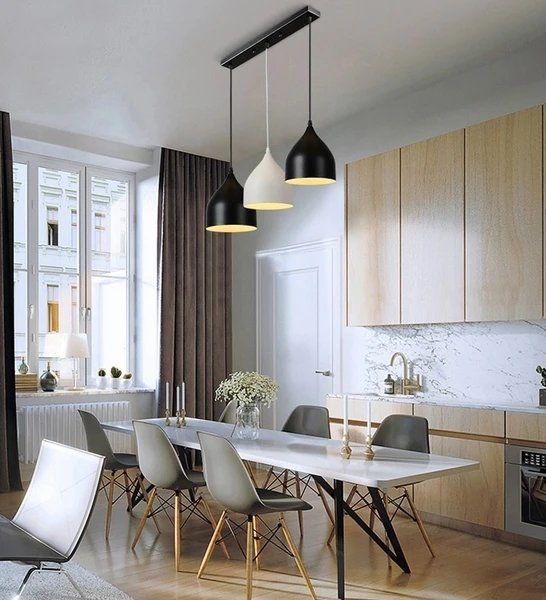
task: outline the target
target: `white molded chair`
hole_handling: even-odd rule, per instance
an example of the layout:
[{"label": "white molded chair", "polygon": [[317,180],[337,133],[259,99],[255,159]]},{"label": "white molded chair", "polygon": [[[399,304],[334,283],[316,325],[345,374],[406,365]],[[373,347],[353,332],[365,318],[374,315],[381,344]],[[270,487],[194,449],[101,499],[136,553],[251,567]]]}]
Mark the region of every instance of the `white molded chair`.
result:
[{"label": "white molded chair", "polygon": [[[85,532],[96,500],[103,469],[104,457],[50,441],[43,440],[32,480],[16,515],[12,520],[0,516],[0,561],[13,561],[25,563],[31,567],[20,586],[15,599],[20,599],[31,576],[37,572],[64,573],[83,599],[83,594],[69,573],[63,569],[63,564],[72,558]],[[52,567],[43,563],[55,563]]]}]

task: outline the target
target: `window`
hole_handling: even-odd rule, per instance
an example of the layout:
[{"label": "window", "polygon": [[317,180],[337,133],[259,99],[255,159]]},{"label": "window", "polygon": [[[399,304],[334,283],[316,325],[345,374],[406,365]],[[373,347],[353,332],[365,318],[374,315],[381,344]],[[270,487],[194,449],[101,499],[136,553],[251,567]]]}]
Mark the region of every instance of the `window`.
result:
[{"label": "window", "polygon": [[58,209],[54,207],[47,207],[47,242],[49,246],[59,246],[58,229]]},{"label": "window", "polygon": [[77,210],[71,208],[71,247],[76,248],[78,244],[78,223]]},{"label": "window", "polygon": [[93,250],[99,252],[103,252],[106,247],[106,215],[102,213],[94,213],[94,245]]},{"label": "window", "polygon": [[47,285],[47,311],[48,325],[47,332],[59,332],[59,285]]},{"label": "window", "polygon": [[[26,356],[32,371],[43,372],[47,358],[43,354],[45,335],[50,332],[87,332],[92,357],[78,369],[83,377],[87,365],[91,374],[102,366],[116,365],[127,371],[132,370],[133,350],[132,260],[131,211],[134,182],[134,174],[95,169],[79,164],[16,153],[13,172],[14,190],[14,230],[15,349],[17,357]],[[70,378],[72,361],[56,359],[52,368],[60,370],[62,378]]]}]

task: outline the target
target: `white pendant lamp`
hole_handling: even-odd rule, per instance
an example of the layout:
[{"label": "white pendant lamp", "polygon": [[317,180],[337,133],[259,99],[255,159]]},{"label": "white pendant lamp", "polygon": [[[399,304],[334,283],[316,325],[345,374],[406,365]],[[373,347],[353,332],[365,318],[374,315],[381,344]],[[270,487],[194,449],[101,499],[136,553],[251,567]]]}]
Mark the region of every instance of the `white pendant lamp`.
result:
[{"label": "white pendant lamp", "polygon": [[285,173],[272,156],[269,145],[269,99],[268,76],[268,48],[266,44],[265,55],[265,80],[266,102],[266,148],[264,157],[247,178],[244,188],[244,206],[249,209],[264,210],[281,210],[293,207],[291,187],[285,183]]}]

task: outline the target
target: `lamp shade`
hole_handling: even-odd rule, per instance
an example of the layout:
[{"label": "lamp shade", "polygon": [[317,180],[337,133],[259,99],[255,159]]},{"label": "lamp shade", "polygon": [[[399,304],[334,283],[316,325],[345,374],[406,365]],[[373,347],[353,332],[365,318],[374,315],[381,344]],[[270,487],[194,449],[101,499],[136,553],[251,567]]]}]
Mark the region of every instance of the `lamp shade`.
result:
[{"label": "lamp shade", "polygon": [[64,342],[61,351],[62,352],[61,356],[65,358],[87,358],[89,355],[89,351],[87,338],[87,334],[83,333],[76,334],[73,333],[69,334],[64,334]]},{"label": "lamp shade", "polygon": [[223,183],[214,194],[209,201],[206,208],[206,229],[210,231],[224,233],[235,233],[252,231],[257,229],[257,224],[256,211],[244,207],[243,200],[243,189],[235,177],[231,168]]},{"label": "lamp shade", "polygon": [[63,356],[62,352],[64,344],[64,334],[53,332],[49,333],[46,333],[44,340],[43,356],[49,358],[58,358]]},{"label": "lamp shade", "polygon": [[322,185],[334,183],[336,179],[336,168],[334,156],[326,145],[315,132],[311,120],[309,120],[307,128],[302,137],[298,140],[289,153],[286,159],[285,168],[286,183],[297,185]]},{"label": "lamp shade", "polygon": [[279,210],[291,208],[293,206],[292,199],[292,191],[286,183],[282,169],[274,159],[270,151],[269,147],[267,147],[263,158],[251,173],[245,182],[244,191],[244,207],[259,210]]}]

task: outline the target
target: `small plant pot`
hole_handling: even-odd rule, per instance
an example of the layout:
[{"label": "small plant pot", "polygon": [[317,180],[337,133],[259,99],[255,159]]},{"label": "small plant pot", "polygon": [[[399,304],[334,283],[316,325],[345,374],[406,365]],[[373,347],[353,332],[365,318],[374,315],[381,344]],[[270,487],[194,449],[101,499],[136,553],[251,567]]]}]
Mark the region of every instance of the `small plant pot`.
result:
[{"label": "small plant pot", "polygon": [[111,378],[111,388],[114,389],[119,389],[120,387],[120,378]]},{"label": "small plant pot", "polygon": [[544,407],[546,408],[546,388],[543,388],[539,389],[539,406]]},{"label": "small plant pot", "polygon": [[104,376],[98,376],[97,379],[97,388],[100,389],[106,389],[107,387],[107,378]]},{"label": "small plant pot", "polygon": [[121,386],[124,389],[130,389],[132,386],[133,380],[131,379],[122,379]]}]

